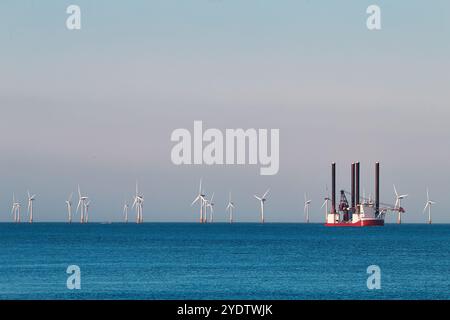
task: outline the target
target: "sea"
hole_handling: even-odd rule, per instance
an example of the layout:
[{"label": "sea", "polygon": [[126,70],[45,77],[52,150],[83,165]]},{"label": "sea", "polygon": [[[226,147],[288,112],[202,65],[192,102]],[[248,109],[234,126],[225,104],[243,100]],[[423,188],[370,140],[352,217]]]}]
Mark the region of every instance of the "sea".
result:
[{"label": "sea", "polygon": [[[297,299],[450,299],[450,224],[388,224],[384,227],[348,228],[325,227],[321,224],[271,223],[262,224],[252,223],[148,223],[138,224],[113,223],[109,224],[91,223],[87,224],[47,223],[22,224],[0,223],[0,299],[241,299],[245,300],[256,299],[286,300]],[[79,290],[68,285],[68,281],[73,284],[74,276],[79,283]],[[75,266],[80,270],[74,274],[70,266]]]}]

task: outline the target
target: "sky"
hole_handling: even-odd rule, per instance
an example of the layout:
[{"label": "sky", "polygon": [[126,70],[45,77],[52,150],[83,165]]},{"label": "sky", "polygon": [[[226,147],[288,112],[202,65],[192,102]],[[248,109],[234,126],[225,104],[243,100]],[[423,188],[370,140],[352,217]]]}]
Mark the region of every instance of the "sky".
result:
[{"label": "sky", "polygon": [[[65,200],[78,186],[91,198],[90,217],[93,221],[121,221],[123,201],[131,202],[136,179],[145,198],[144,221],[197,221],[199,208],[190,205],[196,194],[201,176],[207,194],[215,193],[215,221],[226,221],[225,207],[231,190],[236,206],[236,221],[258,221],[260,204],[252,196],[271,188],[265,212],[267,222],[303,222],[303,196],[306,191],[312,200],[310,215],[313,222],[323,222],[324,212],[320,207],[330,183],[330,162],[337,162],[337,189],[350,189],[350,163],[361,161],[361,185],[368,194],[373,191],[373,168],[376,161],[381,162],[381,202],[394,203],[393,183],[401,193],[406,193],[404,222],[425,222],[426,187],[437,204],[433,208],[433,222],[450,223],[450,174],[449,165],[450,117],[450,1],[311,1],[227,0],[153,1],[46,1],[2,0],[0,6],[0,221],[11,221],[12,193],[26,207],[26,190],[37,194],[34,209],[35,221],[66,221]],[[194,120],[202,120],[205,128],[280,129],[280,169],[277,175],[261,176],[256,165],[174,165],[171,160],[171,133],[178,128],[193,130]],[[381,7],[382,30],[369,31],[366,26],[366,7],[375,3]],[[81,7],[81,30],[71,31],[66,28],[66,7],[75,3]],[[389,215],[386,222],[395,222],[395,215]]]}]

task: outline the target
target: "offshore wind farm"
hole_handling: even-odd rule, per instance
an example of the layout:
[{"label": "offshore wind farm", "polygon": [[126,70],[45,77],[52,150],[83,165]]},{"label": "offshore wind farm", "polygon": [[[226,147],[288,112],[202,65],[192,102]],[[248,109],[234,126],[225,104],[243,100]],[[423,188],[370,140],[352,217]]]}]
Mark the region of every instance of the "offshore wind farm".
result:
[{"label": "offshore wind farm", "polygon": [[[141,1],[40,1],[0,1],[0,299],[333,299],[449,299],[450,277],[450,200],[449,139],[450,1],[381,1],[375,5],[357,1]],[[375,287],[369,280],[379,269],[381,282]],[[79,288],[67,281],[80,274]]]},{"label": "offshore wind farm", "polygon": [[[394,204],[389,204],[380,201],[380,166],[378,161],[375,166],[375,199],[370,194],[367,199],[364,192],[360,197],[360,162],[351,163],[351,193],[343,189],[340,192],[341,197],[338,204],[336,198],[336,165],[333,161],[331,173],[332,194],[328,196],[328,187],[321,207],[316,209],[316,215],[319,215],[319,211],[325,209],[325,218],[323,223],[328,226],[373,226],[384,225],[385,215],[389,212],[397,214],[397,224],[402,224],[402,216],[406,211],[402,203],[408,196],[408,194],[399,194],[395,185],[393,185],[394,197]],[[203,224],[215,222],[214,215],[215,204],[214,200],[215,192],[212,192],[208,200],[205,188],[201,177],[199,184],[198,192],[190,206],[199,205],[199,222]],[[91,199],[86,195],[82,194],[80,185],[77,185],[78,203],[74,214],[79,214],[79,223],[84,224],[89,222],[89,210]],[[135,193],[131,198],[131,209],[135,211],[135,221],[138,225],[144,222],[144,212],[143,208],[144,196],[139,190],[139,184],[136,180]],[[231,191],[229,191],[228,202],[223,204],[222,217],[218,222],[239,222],[235,215],[235,203],[231,201]],[[254,194],[253,197],[259,202],[259,219],[255,217],[255,222],[265,223],[265,204],[268,198],[270,187],[261,195]],[[16,199],[15,193],[13,192],[10,222],[21,223],[20,212],[20,204]],[[423,223],[432,224],[431,208],[438,202],[430,199],[428,186],[426,188],[426,200],[423,213],[428,212],[427,217]],[[36,199],[36,194],[31,195],[27,190],[27,198],[28,202],[27,211],[29,224],[35,222],[35,218],[33,214],[33,204]],[[312,201],[305,190],[303,211],[304,217],[304,223],[310,223],[310,208]],[[72,202],[73,192],[71,192],[65,201],[67,212],[67,221],[70,225],[73,221]],[[128,223],[130,208],[126,199],[122,206],[123,220],[118,222]],[[348,202],[346,195],[351,196],[351,203]],[[301,219],[290,222],[301,223]],[[271,221],[277,222],[276,217]],[[372,214],[366,213],[373,210]],[[272,211],[277,212],[276,207]]]},{"label": "offshore wind farm", "polygon": [[[227,197],[217,198],[212,188],[201,178],[193,201],[185,203],[185,214],[191,216],[191,221],[163,223],[152,221],[155,214],[150,204],[144,213],[144,194],[137,180],[128,197],[118,209],[121,219],[112,223],[95,219],[95,211],[89,212],[90,202],[95,209],[95,199],[77,185],[77,208],[72,215],[73,191],[65,200],[61,198],[61,214],[65,219],[56,223],[39,221],[38,197],[27,192],[26,197],[29,203],[25,222],[20,219],[20,203],[17,196],[13,194],[12,209],[13,221],[0,224],[0,235],[3,244],[0,248],[0,299],[271,299],[377,299],[448,299],[447,291],[450,279],[443,270],[450,269],[450,252],[446,249],[450,244],[450,224],[432,224],[431,207],[437,203],[426,188],[425,207],[420,209],[424,223],[407,223],[408,216],[404,201],[407,197],[393,186],[392,204],[380,201],[379,194],[359,197],[359,162],[351,163],[351,191],[340,190],[341,200],[336,201],[336,164],[332,163],[331,195],[326,185],[324,194],[313,197],[306,191],[298,197],[297,220],[288,223],[276,221],[277,210],[267,199],[276,197],[276,190],[267,188],[264,193],[249,194],[239,199],[253,204],[253,221],[240,221],[240,203],[235,200],[236,189],[230,190]],[[374,263],[382,266],[383,274],[382,290],[375,292],[366,289],[365,281],[366,267]],[[63,286],[66,264],[75,264],[83,273],[81,290],[72,291]],[[389,210],[396,220],[387,224],[372,223],[384,218]],[[415,269],[428,270],[420,273],[411,272],[411,264]],[[328,226],[354,226],[358,228],[332,228]],[[313,208],[313,198],[323,199]],[[158,200],[145,197],[151,205]],[[405,214],[401,220],[398,215],[400,210]],[[217,210],[218,199],[223,208]],[[378,177],[374,184],[380,186]],[[376,163],[376,174],[380,169]]]}]

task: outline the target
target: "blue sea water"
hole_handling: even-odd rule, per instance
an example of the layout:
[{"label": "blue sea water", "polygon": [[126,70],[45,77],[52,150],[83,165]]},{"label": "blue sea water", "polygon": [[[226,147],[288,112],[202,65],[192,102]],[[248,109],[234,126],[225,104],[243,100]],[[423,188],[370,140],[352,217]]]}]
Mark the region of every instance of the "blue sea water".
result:
[{"label": "blue sea water", "polygon": [[[0,227],[0,299],[450,299],[450,225],[387,225],[383,227],[361,228],[328,228],[318,224],[215,224],[166,223],[124,224],[64,224],[60,223],[10,224],[2,223]],[[67,276],[66,267],[75,264],[81,268],[81,290],[68,290],[66,284]],[[378,265],[381,270],[381,290],[369,290],[366,286],[368,265]]]}]

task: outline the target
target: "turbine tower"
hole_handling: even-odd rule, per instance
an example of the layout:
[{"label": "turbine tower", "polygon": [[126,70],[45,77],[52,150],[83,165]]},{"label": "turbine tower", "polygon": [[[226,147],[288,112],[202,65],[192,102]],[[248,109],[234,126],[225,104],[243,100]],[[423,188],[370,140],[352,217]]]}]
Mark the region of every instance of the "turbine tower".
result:
[{"label": "turbine tower", "polygon": [[33,223],[33,201],[35,200],[36,196],[35,194],[32,195],[31,196],[29,191],[27,191],[28,199],[28,209],[29,219],[29,223]]},{"label": "turbine tower", "polygon": [[68,198],[69,199],[65,201],[65,202],[67,206],[68,214],[68,222],[71,223],[72,223],[72,199],[73,193],[71,193]]},{"label": "turbine tower", "polygon": [[309,207],[311,202],[312,201],[307,199],[307,195],[305,192],[304,197],[305,201],[304,202],[304,211],[305,215],[306,223],[309,223]]},{"label": "turbine tower", "polygon": [[[206,199],[206,195],[204,198],[203,205],[203,221],[201,222],[206,223],[208,222],[207,218],[208,216],[208,212],[209,202],[207,198]],[[204,192],[203,193],[204,195]]]},{"label": "turbine tower", "polygon": [[209,222],[213,222],[214,208],[213,197],[214,199],[214,192],[213,192],[210,200],[208,202],[207,200],[206,206],[209,207],[210,211],[210,217]]},{"label": "turbine tower", "polygon": [[226,208],[226,211],[230,212],[229,213],[229,222],[232,223],[233,223],[233,209],[235,208],[234,204],[231,200],[231,191],[229,194],[229,200],[228,204]]},{"label": "turbine tower", "polygon": [[79,199],[76,212],[78,213],[79,208],[80,210],[80,223],[84,223],[86,220],[85,216],[86,208],[86,202],[88,201],[88,197],[86,196],[82,196],[80,189],[80,187],[78,184],[78,191]]},{"label": "turbine tower", "polygon": [[437,202],[430,200],[429,196],[429,192],[428,187],[426,191],[427,195],[427,201],[423,211],[424,214],[428,208],[428,224],[430,224],[432,223],[431,214],[431,206],[435,204]]},{"label": "turbine tower", "polygon": [[203,214],[203,223],[207,223],[208,221],[207,217],[208,215],[208,205],[209,205],[207,197],[206,199],[206,194],[204,189],[202,192]]},{"label": "turbine tower", "polygon": [[125,223],[128,223],[128,213],[129,207],[127,203],[128,202],[125,202],[123,208],[124,217]]},{"label": "turbine tower", "polygon": [[13,193],[13,201],[11,210],[11,214],[13,217],[13,221],[16,222],[16,206],[15,197]]},{"label": "turbine tower", "polygon": [[394,209],[398,210],[398,216],[397,223],[400,224],[401,224],[401,215],[404,211],[404,210],[401,206],[401,200],[409,196],[406,194],[399,195],[396,189],[395,185],[393,185],[396,198],[396,203],[395,201]]},{"label": "turbine tower", "polygon": [[199,201],[200,201],[200,223],[202,223],[205,221],[203,215],[203,211],[205,204],[206,201],[205,196],[202,192],[202,179],[200,179],[199,190],[198,194],[191,204],[191,206],[192,206]]},{"label": "turbine tower", "polygon": [[89,210],[90,200],[86,202],[85,207],[85,223],[88,223],[89,219]]},{"label": "turbine tower", "polygon": [[264,204],[267,199],[266,198],[269,192],[270,188],[260,197],[256,195],[254,195],[255,198],[260,201],[261,213],[261,223],[264,223]]}]

